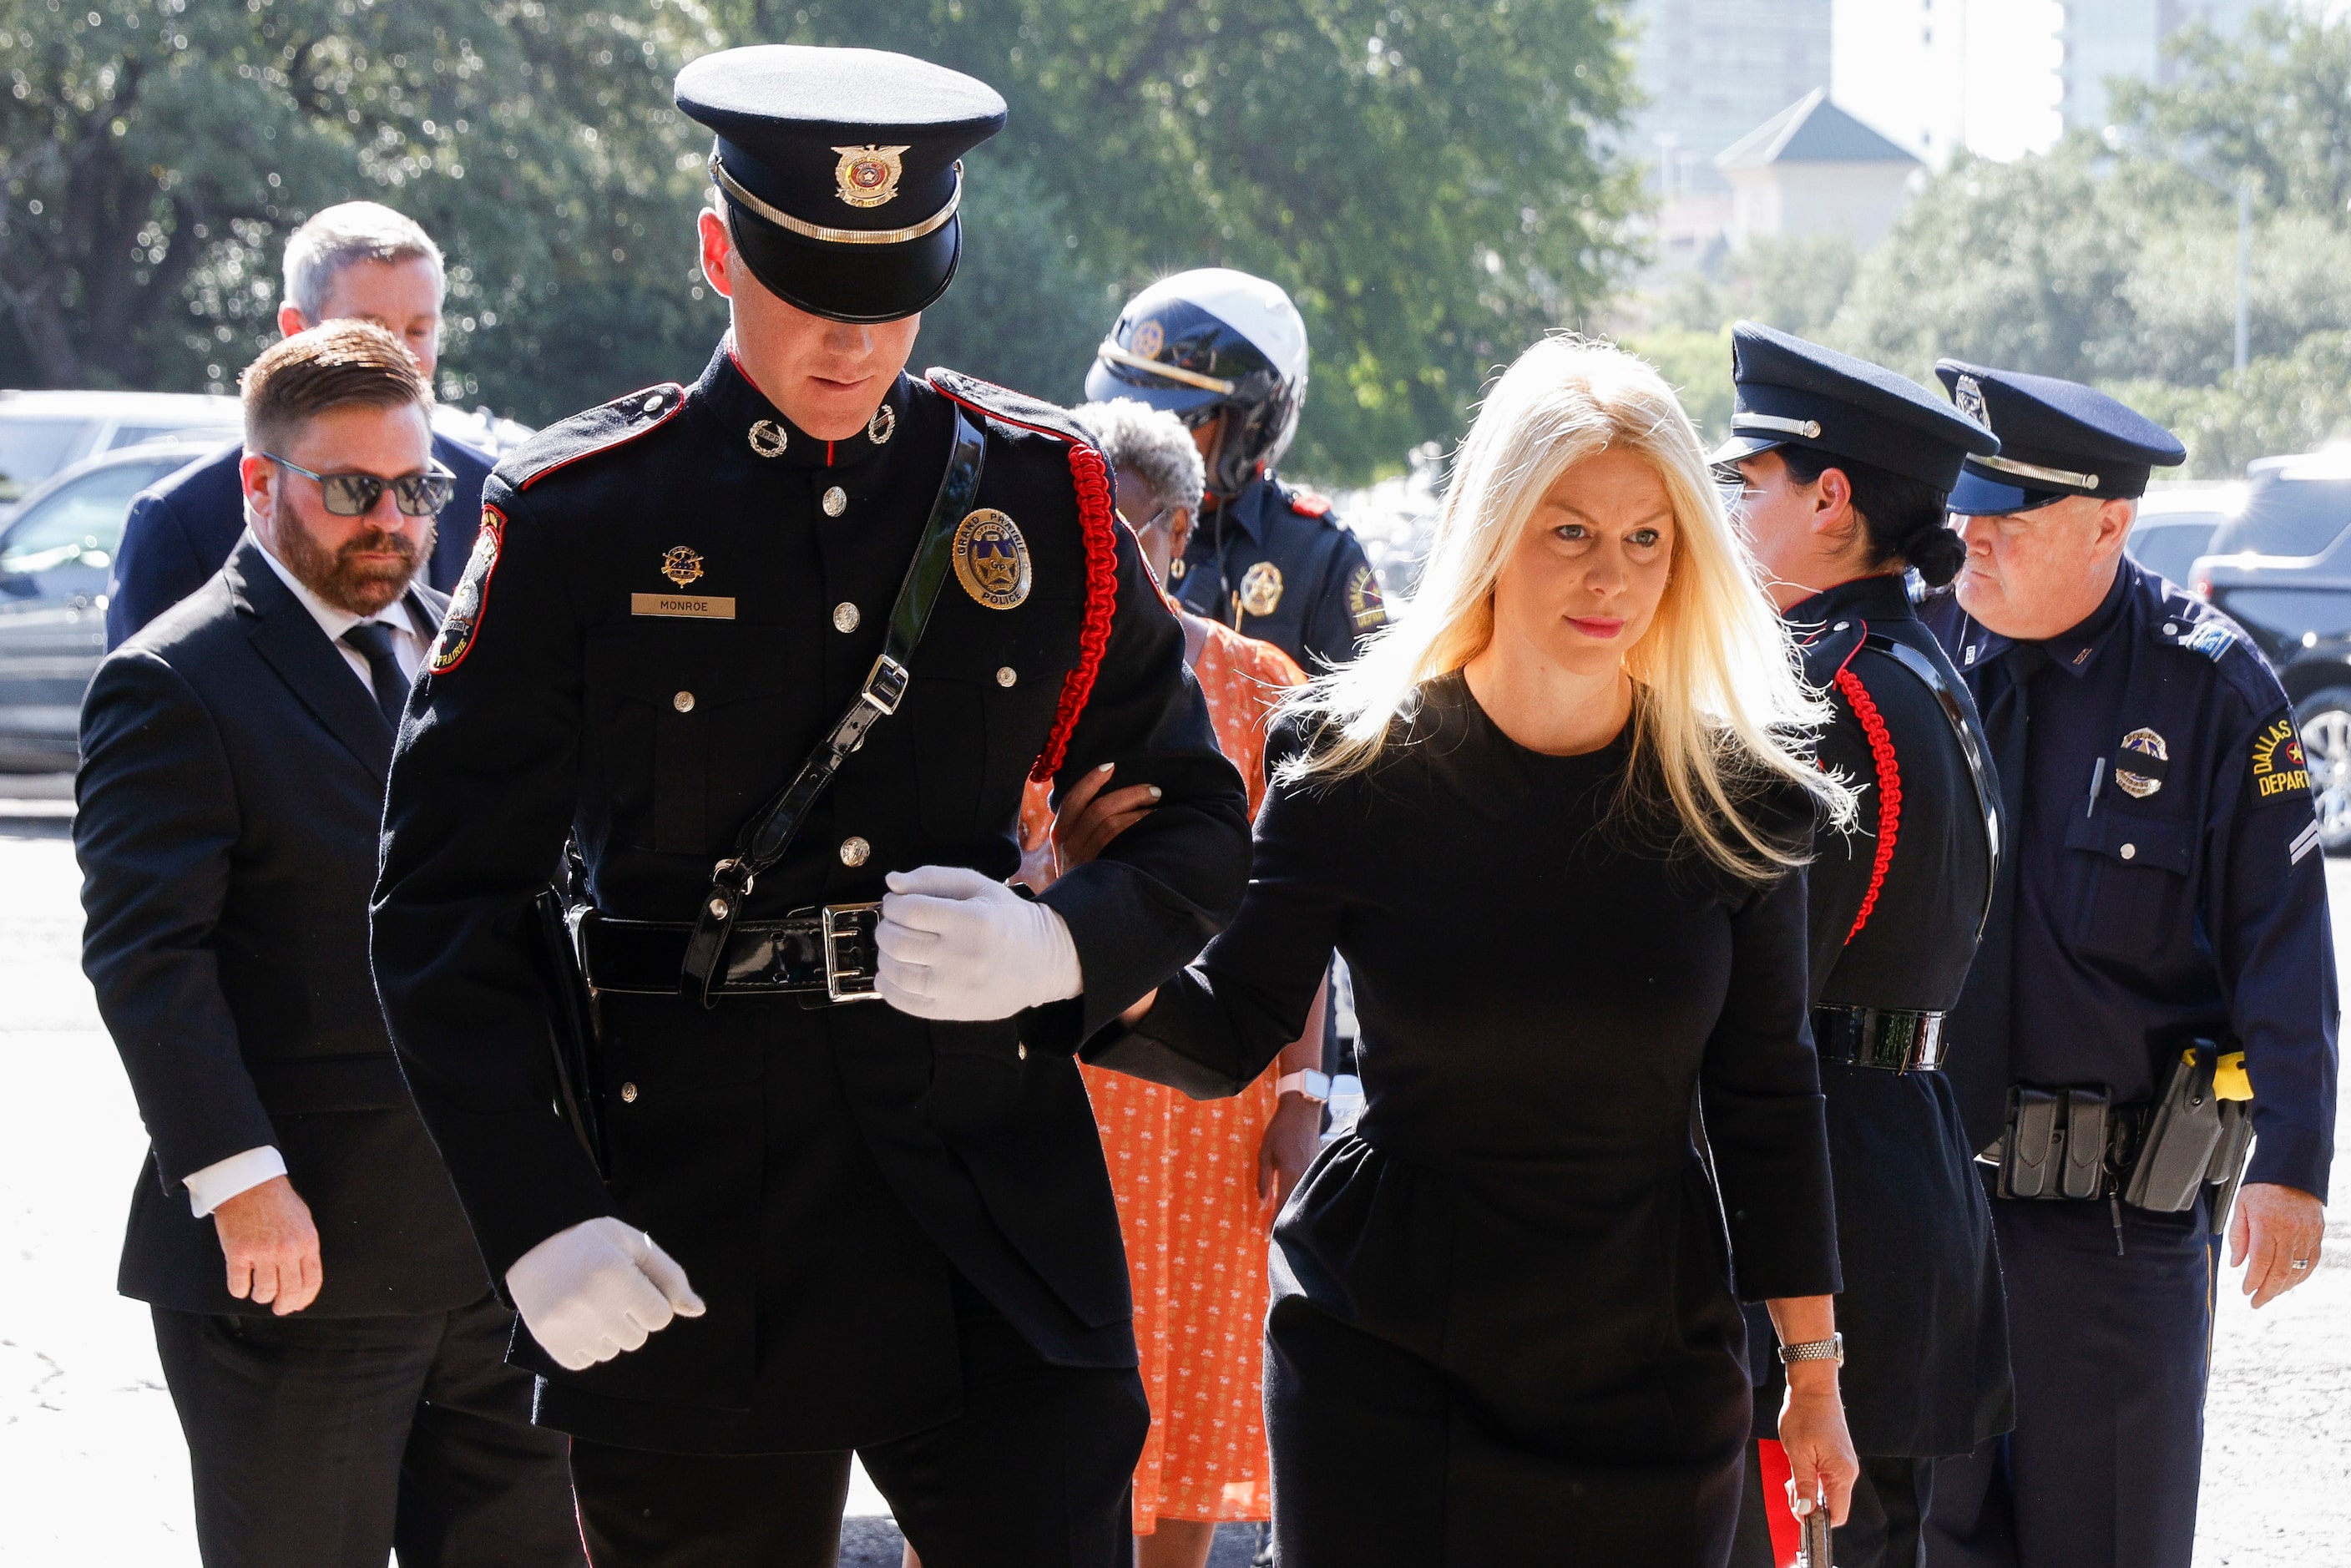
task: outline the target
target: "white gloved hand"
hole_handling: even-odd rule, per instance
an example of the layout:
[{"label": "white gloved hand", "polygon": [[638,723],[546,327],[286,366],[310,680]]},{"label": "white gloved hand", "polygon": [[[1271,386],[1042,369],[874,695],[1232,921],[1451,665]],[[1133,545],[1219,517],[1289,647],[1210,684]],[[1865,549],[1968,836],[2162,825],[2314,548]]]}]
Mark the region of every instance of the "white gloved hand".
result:
[{"label": "white gloved hand", "polygon": [[1054,909],[1019,897],[1010,887],[967,868],[929,866],[889,874],[876,940],[880,954],[876,990],[893,1006],[914,1016],[940,1020],[981,1021],[1008,1018],[1032,1007],[1077,996],[1083,989],[1080,961],[1066,925]]},{"label": "white gloved hand", "polygon": [[582,1222],[541,1241],[510,1267],[506,1277],[509,1294],[530,1333],[559,1365],[575,1372],[638,1348],[675,1316],[698,1317],[707,1311],[680,1265],[645,1234],[609,1216]]}]

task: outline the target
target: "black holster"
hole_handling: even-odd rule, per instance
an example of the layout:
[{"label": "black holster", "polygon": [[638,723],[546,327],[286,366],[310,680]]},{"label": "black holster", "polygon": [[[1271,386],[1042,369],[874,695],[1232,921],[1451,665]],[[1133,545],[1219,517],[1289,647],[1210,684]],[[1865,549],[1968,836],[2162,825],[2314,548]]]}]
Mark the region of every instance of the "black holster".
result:
[{"label": "black holster", "polygon": [[2222,1230],[2249,1154],[2252,1130],[2249,1102],[2220,1099],[2215,1092],[2215,1075],[2222,1051],[2213,1041],[2199,1040],[2173,1065],[2160,1100],[2152,1107],[2123,1198],[2126,1203],[2152,1212],[2177,1213],[2192,1209],[2203,1186],[2215,1186],[2210,1223],[2215,1235]]},{"label": "black holster", "polygon": [[551,884],[537,894],[529,913],[528,947],[547,1006],[550,1054],[557,1111],[571,1128],[601,1174],[608,1171],[598,1109],[598,1012],[579,958],[574,925],[579,911],[562,887]]},{"label": "black holster", "polygon": [[2210,1222],[2216,1235],[2224,1226],[2250,1152],[2252,1130],[2249,1102],[2220,1099],[2213,1085],[2223,1050],[2212,1041],[2199,1040],[2172,1068],[2160,1099],[2151,1105],[2116,1106],[2104,1085],[2046,1089],[2020,1084],[2011,1088],[2005,1128],[1998,1147],[1998,1197],[2013,1199],[2082,1200],[2111,1197],[2149,1213],[2179,1213],[2192,1210],[2203,1187],[2213,1186]]}]

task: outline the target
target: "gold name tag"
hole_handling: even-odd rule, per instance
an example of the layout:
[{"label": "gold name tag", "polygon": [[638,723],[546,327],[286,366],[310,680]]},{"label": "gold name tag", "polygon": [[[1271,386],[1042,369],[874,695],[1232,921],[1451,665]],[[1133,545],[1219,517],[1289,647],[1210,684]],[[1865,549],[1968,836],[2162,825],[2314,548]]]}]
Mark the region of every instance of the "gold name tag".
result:
[{"label": "gold name tag", "polygon": [[736,600],[732,597],[715,597],[640,592],[631,595],[632,615],[700,618],[732,620],[736,617]]}]

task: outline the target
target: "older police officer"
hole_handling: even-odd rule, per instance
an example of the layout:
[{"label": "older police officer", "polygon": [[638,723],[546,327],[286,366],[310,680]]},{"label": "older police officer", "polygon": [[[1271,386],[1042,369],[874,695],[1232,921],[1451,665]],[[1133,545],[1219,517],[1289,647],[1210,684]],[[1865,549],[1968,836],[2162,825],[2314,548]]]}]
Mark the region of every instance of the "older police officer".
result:
[{"label": "older police officer", "polygon": [[[1183,667],[1183,636],[1113,509],[1105,465],[1061,411],[946,371],[903,375],[923,309],[946,288],[960,248],[961,154],[1001,126],[1003,100],[972,78],[893,54],[767,47],[706,56],[677,78],[679,106],[715,132],[715,206],[699,220],[705,276],[731,302],[733,330],[694,387],[657,386],[556,424],[499,465],[486,490],[482,538],[408,712],[391,782],[374,931],[377,977],[402,1058],[492,1268],[529,1328],[543,1422],[570,1432],[582,1525],[596,1564],[831,1563],[852,1448],[931,1565],[1109,1564],[1128,1550],[1122,1498],[1146,1429],[1116,1215],[1073,1050],[1196,952],[1237,904],[1248,859],[1243,795]],[[1023,781],[1102,768],[1161,788],[1159,809],[1033,902],[1010,891]],[[573,917],[599,1030],[580,1082],[548,1049],[563,996],[543,984],[531,913],[569,831],[592,907]]]},{"label": "older police officer", "polygon": [[[1953,1019],[1952,1077],[1970,1135],[1985,1155],[2010,1307],[2018,1417],[2012,1434],[1937,1470],[1928,1562],[2047,1568],[2185,1568],[2191,1555],[2216,1259],[2210,1233],[2241,1169],[2229,1241],[2257,1307],[2306,1279],[2318,1256],[2333,1138],[2337,1000],[2319,839],[2291,711],[2277,680],[2233,622],[2122,554],[2150,469],[2183,461],[2178,440],[2126,406],[2079,384],[1945,360],[1937,369],[1958,405],[2001,437],[1998,455],[1970,458],[1950,505],[1963,519],[1968,556],[1955,591],[1930,617],[1983,710],[2016,842],[1979,960]],[[2258,1144],[2247,1170],[2234,1138],[2248,1095]]]}]

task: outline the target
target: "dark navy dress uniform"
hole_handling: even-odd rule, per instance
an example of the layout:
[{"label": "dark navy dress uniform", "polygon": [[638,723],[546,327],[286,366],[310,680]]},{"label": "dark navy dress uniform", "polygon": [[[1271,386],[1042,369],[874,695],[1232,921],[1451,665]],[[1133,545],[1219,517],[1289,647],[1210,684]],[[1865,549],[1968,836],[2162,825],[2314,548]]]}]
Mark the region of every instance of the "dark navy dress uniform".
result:
[{"label": "dark navy dress uniform", "polygon": [[[1785,609],[1810,683],[1823,693],[1834,716],[1817,738],[1818,760],[1859,789],[1859,819],[1853,832],[1819,834],[1808,876],[1810,974],[1844,1284],[1835,1310],[1847,1356],[1840,1380],[1850,1433],[1865,1469],[1835,1552],[1841,1568],[1916,1565],[1935,1458],[1965,1455],[2011,1424],[2005,1315],[1989,1212],[1942,1058],[1944,1017],[1960,996],[1990,901],[2001,824],[1980,724],[1960,676],[1915,613],[1904,574],[1896,570],[1831,586]],[[1736,412],[1719,465],[1775,447],[1803,447],[1813,459],[1869,466],[1947,492],[1969,453],[1996,451],[1997,441],[1925,388],[1884,369],[1749,322],[1733,332]],[[1750,1362],[1756,1377],[1756,1437],[1774,1440],[1785,1385],[1768,1314],[1749,1309]],[[1732,1563],[1763,1568],[1772,1559],[1761,1511],[1786,1506],[1755,1485]]]},{"label": "dark navy dress uniform", "polygon": [[[2016,865],[1954,1025],[1953,1077],[1971,1138],[1981,1147],[2001,1135],[2009,1086],[2105,1086],[2116,1106],[2145,1106],[2163,1092],[2172,1064],[2200,1039],[2244,1051],[2258,1140],[2245,1177],[2325,1196],[2333,1144],[2337,1001],[2322,854],[2288,703],[2274,675],[2232,621],[2126,558],[2102,603],[2081,624],[2043,643],[2011,643],[1942,600],[1929,616],[1984,710],[2015,830]],[[2216,1262],[2207,1190],[2189,1213],[2148,1213],[2108,1193],[2096,1199],[1992,1203],[2009,1292],[2018,1406],[2016,1430],[1969,1459],[1939,1467],[1930,1532],[1933,1564],[2186,1566],[2192,1550]],[[2087,388],[1946,361],[1938,371],[2004,441],[1997,464],[1973,463],[1952,504],[1963,515],[2025,513],[2066,495],[2136,496],[2151,467],[2184,455],[2168,434]]]},{"label": "dark navy dress uniform", "polygon": [[1199,513],[1188,539],[1175,594],[1188,610],[1280,647],[1312,674],[1352,661],[1364,637],[1387,623],[1379,582],[1359,540],[1333,514],[1327,499],[1290,486],[1270,474],[1260,474],[1236,496]]},{"label": "dark navy dress uniform", "polygon": [[[1248,859],[1245,799],[1183,664],[1183,635],[1108,505],[1108,474],[1060,411],[944,372],[898,379],[861,435],[826,442],[792,425],[723,346],[694,387],[658,386],[551,426],[501,464],[486,487],[483,542],[410,709],[392,777],[374,930],[377,975],[403,1063],[496,1278],[538,1241],[593,1217],[617,1214],[672,1253],[709,1306],[609,1363],[566,1373],[519,1335],[517,1354],[544,1376],[538,1418],[576,1435],[574,1473],[596,1563],[829,1562],[852,1448],[934,1565],[1105,1563],[1127,1545],[1123,1494],[1145,1429],[1116,1215],[1074,1048],[1195,954],[1237,906]],[[598,921],[691,922],[740,826],[779,789],[862,688],[947,464],[958,410],[985,438],[976,510],[1001,513],[1029,567],[1015,594],[945,582],[897,713],[874,726],[812,809],[790,852],[750,889],[744,923],[881,899],[885,873],[935,863],[1011,876],[1023,784],[1039,760],[1062,784],[1107,761],[1165,791],[1157,810],[1042,896],[1067,922],[1084,973],[1081,996],[996,1022],[948,1023],[799,995],[602,994],[595,1095],[606,1145],[602,1173],[552,1110],[549,1009],[525,936],[530,903],[570,834]],[[748,49],[752,86],[814,75],[845,95],[882,89],[893,73],[951,76],[893,56]],[[817,125],[829,193],[835,142],[879,142],[916,179],[915,127]],[[897,307],[942,287],[953,256],[906,261]]]}]

